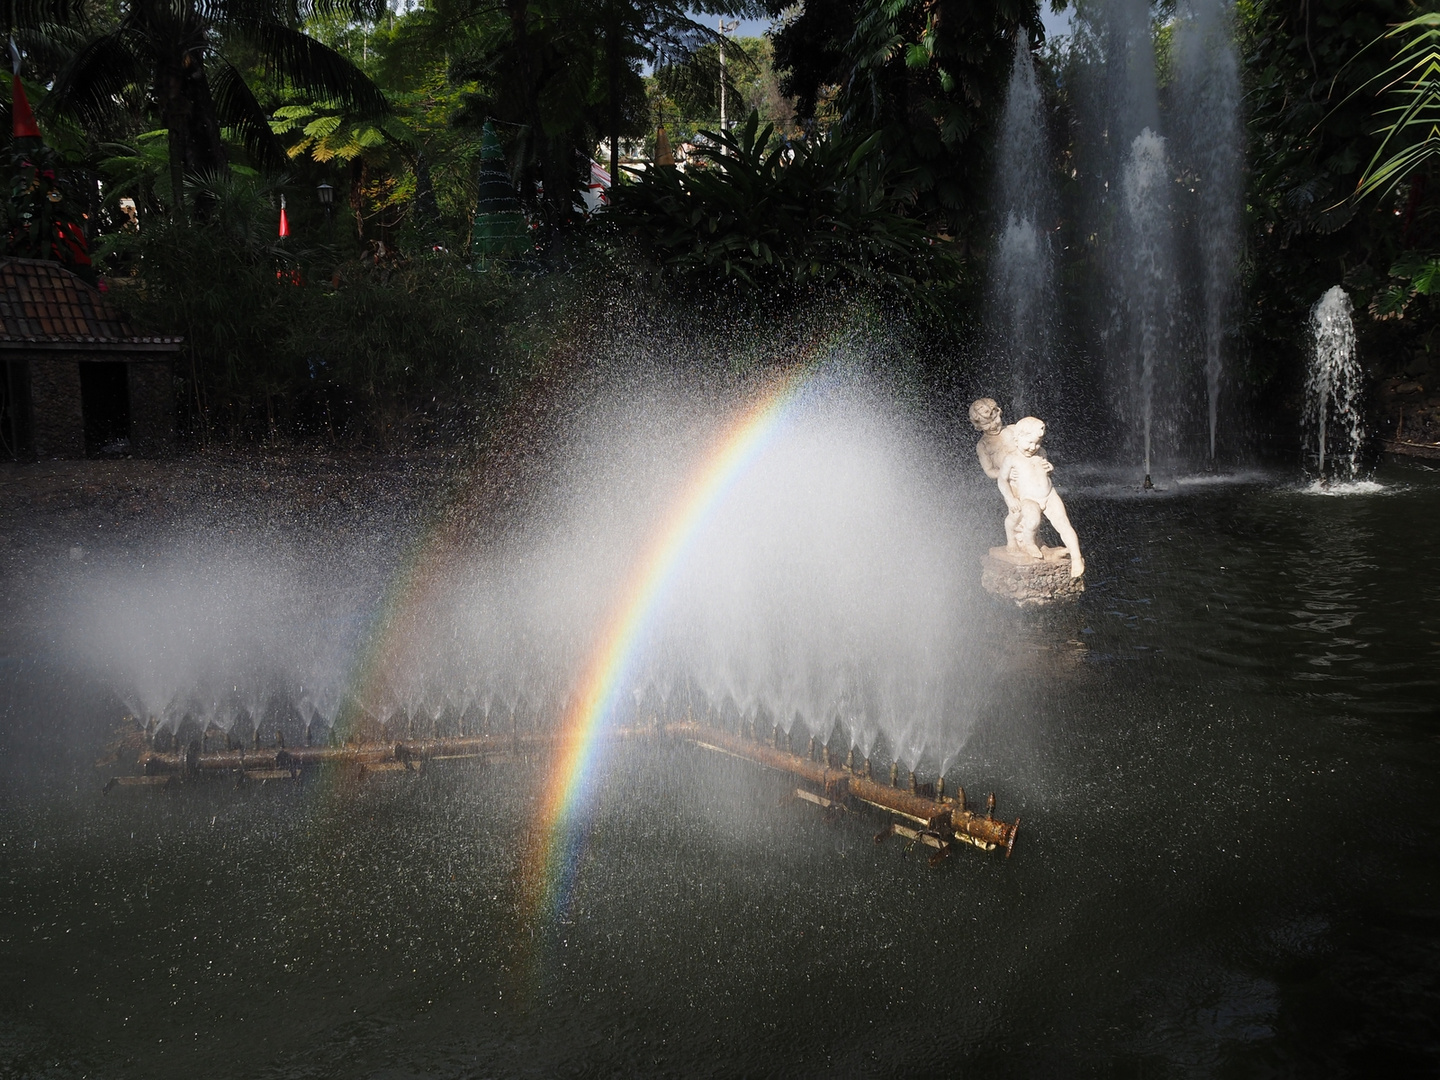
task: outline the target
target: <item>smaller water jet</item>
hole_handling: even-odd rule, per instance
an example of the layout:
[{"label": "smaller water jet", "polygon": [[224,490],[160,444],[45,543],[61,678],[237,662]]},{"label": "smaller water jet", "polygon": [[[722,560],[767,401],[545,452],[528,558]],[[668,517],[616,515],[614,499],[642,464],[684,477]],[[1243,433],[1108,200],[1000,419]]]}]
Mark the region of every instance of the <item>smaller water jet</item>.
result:
[{"label": "smaller water jet", "polygon": [[1338,480],[1353,481],[1357,474],[1364,437],[1363,418],[1359,406],[1361,371],[1357,355],[1351,300],[1342,287],[1334,286],[1324,294],[1311,310],[1310,327],[1312,342],[1310,364],[1306,382],[1305,425],[1307,435],[1313,428],[1317,458],[1317,477],[1322,485]]}]

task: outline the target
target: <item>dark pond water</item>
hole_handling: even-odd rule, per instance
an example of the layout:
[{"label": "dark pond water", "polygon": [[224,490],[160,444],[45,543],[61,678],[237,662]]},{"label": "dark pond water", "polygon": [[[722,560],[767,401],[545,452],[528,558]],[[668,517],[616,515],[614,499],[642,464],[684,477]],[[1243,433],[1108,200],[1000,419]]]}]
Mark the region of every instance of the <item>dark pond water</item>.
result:
[{"label": "dark pond water", "polygon": [[997,689],[953,774],[1025,822],[1012,860],[965,854],[931,870],[920,852],[872,844],[876,820],[827,821],[786,795],[780,779],[683,747],[629,746],[611,755],[567,920],[534,931],[515,877],[534,807],[534,774],[518,764],[340,789],[335,783],[102,798],[89,763],[19,761],[45,744],[33,732],[116,709],[105,688],[13,642],[3,675],[8,737],[0,790],[0,1076],[208,1077],[1038,1075],[1405,1075],[1440,1067],[1440,473],[1413,466],[1380,471],[1381,491],[1336,499],[1267,481],[1189,486],[1145,498],[1084,485],[1069,502],[1087,549],[1089,588],[1079,608],[1037,616],[991,610]]}]

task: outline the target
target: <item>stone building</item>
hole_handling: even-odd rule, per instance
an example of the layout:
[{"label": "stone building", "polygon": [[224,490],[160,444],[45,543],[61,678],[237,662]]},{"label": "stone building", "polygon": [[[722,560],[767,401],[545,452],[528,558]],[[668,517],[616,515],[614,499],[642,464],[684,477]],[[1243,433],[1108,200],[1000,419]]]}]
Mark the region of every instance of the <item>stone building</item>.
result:
[{"label": "stone building", "polygon": [[57,263],[21,258],[0,259],[0,363],[0,458],[23,460],[78,457],[106,453],[162,454],[174,438],[173,361],[184,339],[136,334],[102,293]]}]

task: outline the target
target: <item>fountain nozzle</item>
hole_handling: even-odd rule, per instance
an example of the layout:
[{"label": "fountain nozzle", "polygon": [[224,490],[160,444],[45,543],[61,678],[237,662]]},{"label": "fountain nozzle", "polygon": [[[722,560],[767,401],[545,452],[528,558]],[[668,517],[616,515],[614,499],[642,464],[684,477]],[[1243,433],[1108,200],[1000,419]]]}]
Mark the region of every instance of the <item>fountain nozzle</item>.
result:
[{"label": "fountain nozzle", "polygon": [[1147,473],[1144,478],[1142,489],[1148,491],[1153,490],[1154,486],[1152,479],[1149,473]]}]

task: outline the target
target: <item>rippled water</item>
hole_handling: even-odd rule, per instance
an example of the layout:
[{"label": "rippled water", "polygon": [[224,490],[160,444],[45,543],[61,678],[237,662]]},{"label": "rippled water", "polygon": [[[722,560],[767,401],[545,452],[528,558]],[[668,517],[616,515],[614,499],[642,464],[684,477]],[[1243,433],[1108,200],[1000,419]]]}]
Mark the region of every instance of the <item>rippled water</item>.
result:
[{"label": "rippled water", "polygon": [[[871,843],[877,819],[826,821],[752,767],[676,746],[630,745],[611,755],[569,913],[563,920],[530,920],[516,880],[534,805],[535,768],[515,763],[345,789],[333,782],[236,792],[224,787],[103,800],[89,763],[16,761],[41,743],[9,737],[0,789],[0,1076],[269,1076],[950,1075],[962,1068],[1026,1075],[1087,1071],[1243,1075],[1434,1071],[1440,1055],[1440,577],[1440,474],[1417,467],[1381,471],[1377,491],[1318,499],[1292,479],[1253,474],[1138,493],[1100,478],[1065,495],[1086,548],[1088,590],[1078,608],[1035,615],[990,608],[993,698],[952,774],[1024,821],[1012,860],[963,855],[932,871],[919,853]],[[5,707],[11,724],[68,726],[115,703],[42,646],[4,660]]]}]

